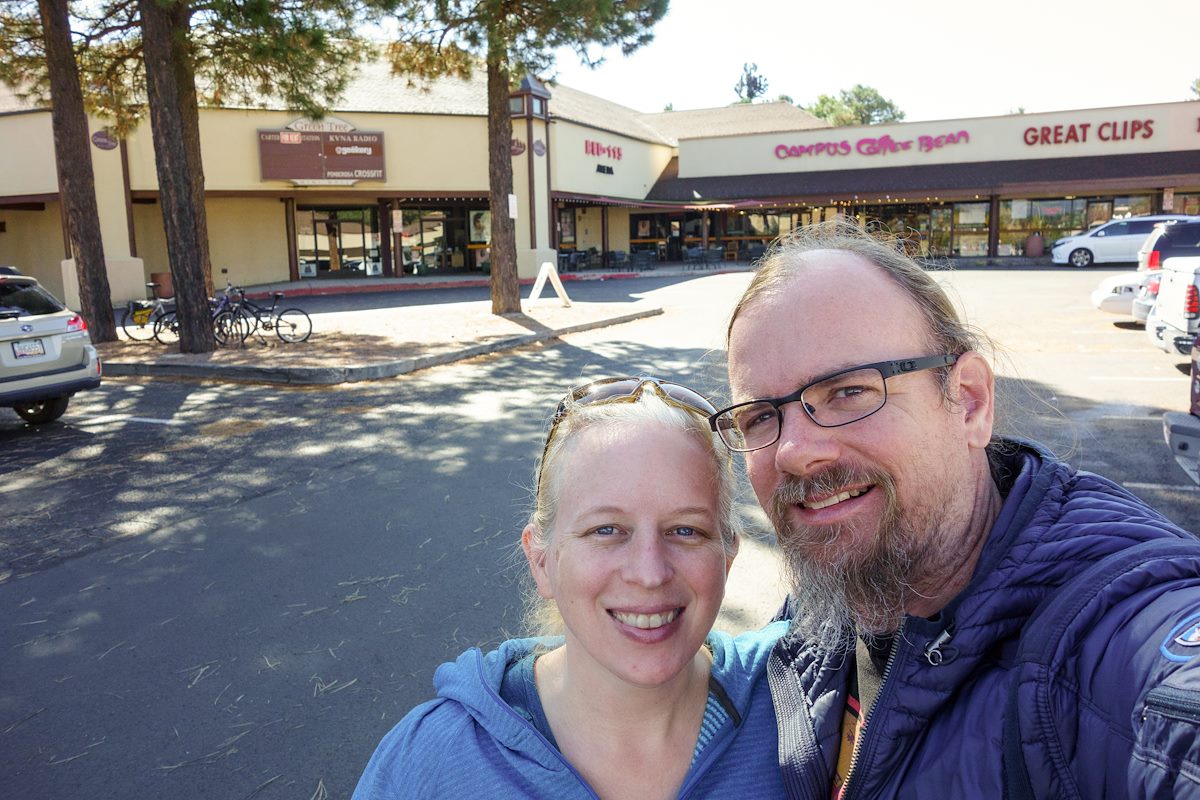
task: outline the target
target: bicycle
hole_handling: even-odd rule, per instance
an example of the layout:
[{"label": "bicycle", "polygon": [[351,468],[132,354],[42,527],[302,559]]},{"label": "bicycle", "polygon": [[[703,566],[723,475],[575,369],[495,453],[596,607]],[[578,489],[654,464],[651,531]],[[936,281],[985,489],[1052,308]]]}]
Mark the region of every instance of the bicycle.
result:
[{"label": "bicycle", "polygon": [[[225,289],[213,298],[209,298],[210,314],[212,320],[214,337],[218,346],[225,346],[233,344],[241,344],[249,334],[248,323],[237,311],[237,307],[231,297],[234,291],[231,283],[227,282]],[[173,344],[179,341],[179,327],[176,312],[172,311],[165,314],[155,322],[154,338],[163,344]]]},{"label": "bicycle", "polygon": [[121,329],[128,338],[135,341],[148,341],[155,337],[155,327],[164,316],[174,313],[174,305],[171,301],[158,297],[158,283],[146,283],[146,287],[151,290],[152,299],[142,301],[130,300],[120,321]]},{"label": "bicycle", "polygon": [[244,289],[240,288],[233,290],[239,295],[235,305],[237,314],[246,320],[247,336],[263,331],[274,331],[280,340],[286,343],[300,343],[306,341],[311,334],[312,328],[311,318],[303,310],[294,307],[276,311],[280,299],[284,298],[284,292],[272,292],[273,303],[269,308],[257,304],[246,298]]}]

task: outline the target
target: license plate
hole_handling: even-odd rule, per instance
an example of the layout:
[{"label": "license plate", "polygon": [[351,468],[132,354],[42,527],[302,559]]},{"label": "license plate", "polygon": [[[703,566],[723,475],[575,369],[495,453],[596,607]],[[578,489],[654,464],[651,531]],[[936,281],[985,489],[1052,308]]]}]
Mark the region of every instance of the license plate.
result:
[{"label": "license plate", "polygon": [[14,354],[17,359],[41,356],[45,355],[45,349],[42,339],[30,339],[12,342]]}]

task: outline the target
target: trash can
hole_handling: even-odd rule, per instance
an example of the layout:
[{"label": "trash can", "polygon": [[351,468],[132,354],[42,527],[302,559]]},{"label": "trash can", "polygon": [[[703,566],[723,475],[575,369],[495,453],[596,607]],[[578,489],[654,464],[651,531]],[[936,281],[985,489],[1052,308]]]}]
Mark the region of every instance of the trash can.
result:
[{"label": "trash can", "polygon": [[167,272],[150,273],[150,281],[158,286],[157,293],[158,297],[165,299],[174,298],[174,291],[171,273]]}]

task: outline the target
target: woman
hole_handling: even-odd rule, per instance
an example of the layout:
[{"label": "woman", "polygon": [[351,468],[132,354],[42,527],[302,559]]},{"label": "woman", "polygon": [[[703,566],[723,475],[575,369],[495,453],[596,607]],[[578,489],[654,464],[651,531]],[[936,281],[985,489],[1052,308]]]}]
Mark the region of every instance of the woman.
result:
[{"label": "woman", "polygon": [[727,450],[713,439],[706,417],[716,411],[704,397],[679,384],[645,377],[598,380],[571,392],[555,411],[537,473],[534,512],[520,539],[541,604],[532,615],[563,630],[560,637],[508,641],[486,656],[474,649],[437,669],[437,698],[412,710],[382,741],[353,795],[358,800],[404,797],[576,797],[635,798],[785,796],[776,762],[777,734],[765,672],[767,656],[785,623],[736,638],[710,632],[723,598],[726,578],[737,549],[733,473]]}]

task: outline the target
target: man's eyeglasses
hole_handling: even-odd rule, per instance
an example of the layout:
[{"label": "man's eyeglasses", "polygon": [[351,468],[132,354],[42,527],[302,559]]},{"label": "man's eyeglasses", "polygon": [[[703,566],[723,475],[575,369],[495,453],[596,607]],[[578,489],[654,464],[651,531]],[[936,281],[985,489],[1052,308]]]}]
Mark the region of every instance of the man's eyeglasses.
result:
[{"label": "man's eyeglasses", "polygon": [[807,415],[818,426],[830,428],[846,425],[868,417],[880,410],[887,401],[887,379],[899,375],[953,365],[959,357],[952,355],[939,355],[873,363],[849,368],[817,379],[786,396],[753,400],[733,405],[708,416],[710,426],[729,449],[738,452],[748,452],[767,447],[777,442],[781,434],[784,405],[799,402]]},{"label": "man's eyeglasses", "polygon": [[[543,450],[542,459],[543,463],[551,441],[560,422],[572,406],[579,405],[620,402],[636,402],[646,387],[650,387],[668,404],[696,414],[703,418],[707,418],[716,413],[716,409],[708,399],[691,388],[678,383],[646,376],[636,377],[619,377],[600,379],[573,389],[559,403],[552,419]],[[537,482],[540,492],[541,471],[539,467]]]}]

